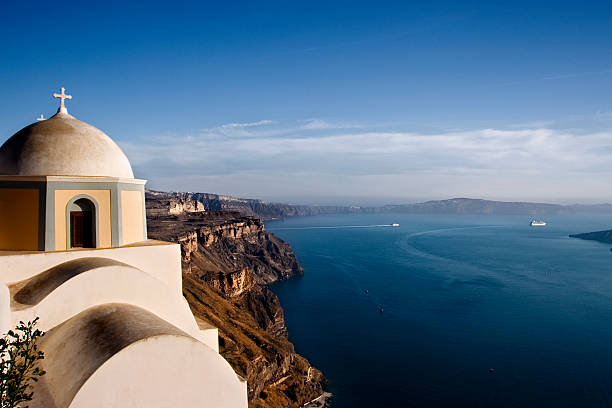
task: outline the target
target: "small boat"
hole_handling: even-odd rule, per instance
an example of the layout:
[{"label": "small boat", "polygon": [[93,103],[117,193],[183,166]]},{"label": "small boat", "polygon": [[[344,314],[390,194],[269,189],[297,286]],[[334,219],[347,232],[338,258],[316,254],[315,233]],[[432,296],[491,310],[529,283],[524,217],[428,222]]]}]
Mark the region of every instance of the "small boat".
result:
[{"label": "small boat", "polygon": [[364,290],[365,294],[368,294],[369,293],[368,289],[366,289]]},{"label": "small boat", "polygon": [[379,310],[380,313],[383,313],[384,311],[383,307],[382,309],[381,307]]},{"label": "small boat", "polygon": [[394,223],[390,225],[393,227],[398,227],[401,225],[398,223]]},{"label": "small boat", "polygon": [[533,220],[530,222],[530,226],[544,226],[548,225],[543,221]]}]

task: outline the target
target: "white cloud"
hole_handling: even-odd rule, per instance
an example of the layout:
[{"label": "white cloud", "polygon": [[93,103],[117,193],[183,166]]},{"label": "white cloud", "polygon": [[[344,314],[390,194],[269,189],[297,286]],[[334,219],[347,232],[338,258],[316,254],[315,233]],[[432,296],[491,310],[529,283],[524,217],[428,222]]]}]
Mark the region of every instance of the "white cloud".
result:
[{"label": "white cloud", "polygon": [[264,126],[273,124],[274,122],[270,120],[261,120],[256,122],[238,123],[231,123],[222,125],[217,128],[223,129],[226,128],[236,128],[255,127]]},{"label": "white cloud", "polygon": [[296,126],[295,130],[324,130],[341,129],[362,128],[361,125],[341,123],[332,123],[319,119],[308,119],[297,121],[301,125],[297,127]]},{"label": "white cloud", "polygon": [[[374,131],[370,128],[331,123],[326,121],[312,119],[290,123],[280,123],[267,120],[242,124],[232,123],[192,134],[165,136],[139,143],[122,143],[137,172],[151,179],[164,180],[168,184],[175,180],[177,184],[173,189],[210,190],[207,186],[229,183],[235,186],[221,192],[240,195],[243,190],[257,185],[257,180],[264,184],[260,195],[281,195],[297,189],[305,194],[354,193],[357,189],[361,196],[380,194],[380,187],[403,186],[404,192],[417,192],[421,197],[441,195],[467,195],[471,192],[484,196],[506,193],[507,198],[543,192],[552,197],[570,196],[573,188],[577,199],[607,195],[602,189],[612,174],[612,130],[589,131],[540,127],[513,129],[481,129],[425,133],[393,131]],[[249,179],[249,184],[237,182]]]}]

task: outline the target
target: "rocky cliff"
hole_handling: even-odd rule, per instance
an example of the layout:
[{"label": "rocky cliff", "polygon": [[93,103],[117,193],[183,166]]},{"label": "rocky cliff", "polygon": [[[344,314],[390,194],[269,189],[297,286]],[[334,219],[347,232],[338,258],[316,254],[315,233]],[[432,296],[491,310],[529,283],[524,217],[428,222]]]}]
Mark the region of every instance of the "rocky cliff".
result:
[{"label": "rocky cliff", "polygon": [[160,211],[149,211],[148,230],[151,238],[177,242],[181,245],[183,276],[183,291],[196,317],[206,320],[219,328],[220,352],[241,376],[247,379],[250,407],[298,407],[322,394],[325,380],[320,371],[310,365],[307,360],[295,352],[293,344],[288,340],[283,311],[276,296],[265,285],[276,281],[302,275],[303,271],[289,245],[264,229],[263,223],[258,219],[241,215],[236,212],[184,212],[179,215],[159,215]]},{"label": "rocky cliff", "polygon": [[302,216],[337,213],[399,213],[434,214],[525,215],[529,216],[544,215],[589,214],[612,214],[612,204],[583,205],[562,205],[545,203],[496,201],[480,199],[458,198],[443,200],[435,200],[417,203],[393,205],[385,205],[380,207],[295,205],[283,203],[273,203],[251,199],[243,199],[226,196],[204,193],[187,193],[147,191],[149,210],[153,213],[162,215],[186,213],[200,211],[237,211],[245,215],[258,217],[265,220],[296,216]]},{"label": "rocky cliff", "polygon": [[586,240],[592,240],[607,244],[612,244],[612,230],[605,230],[601,231],[591,232],[586,233],[572,234],[568,236],[574,238],[578,238]]},{"label": "rocky cliff", "polygon": [[244,215],[256,217],[265,220],[296,216],[303,216],[334,213],[343,213],[358,212],[360,207],[342,206],[321,206],[295,205],[283,203],[274,203],[253,199],[244,199],[227,196],[205,193],[173,192],[163,192],[147,190],[146,194],[147,204],[147,210],[150,214],[159,215],[186,213],[201,211],[236,211]]}]

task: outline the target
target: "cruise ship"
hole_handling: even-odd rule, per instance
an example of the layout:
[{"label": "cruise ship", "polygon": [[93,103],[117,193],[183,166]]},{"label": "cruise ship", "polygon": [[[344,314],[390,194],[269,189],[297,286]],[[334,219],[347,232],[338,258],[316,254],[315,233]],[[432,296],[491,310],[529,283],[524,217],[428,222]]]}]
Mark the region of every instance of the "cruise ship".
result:
[{"label": "cruise ship", "polygon": [[530,226],[546,226],[546,222],[542,221],[533,220],[530,222]]}]

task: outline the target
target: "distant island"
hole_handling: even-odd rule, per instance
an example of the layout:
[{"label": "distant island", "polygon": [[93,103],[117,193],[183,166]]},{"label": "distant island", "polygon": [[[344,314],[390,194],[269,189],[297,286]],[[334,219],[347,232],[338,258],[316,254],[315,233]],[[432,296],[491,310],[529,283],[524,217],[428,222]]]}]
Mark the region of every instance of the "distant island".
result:
[{"label": "distant island", "polygon": [[[591,205],[576,204],[572,205],[564,205],[545,203],[519,202],[510,202],[465,198],[455,198],[444,200],[435,200],[418,203],[380,206],[381,207],[299,205],[283,203],[275,203],[254,199],[246,199],[207,193],[175,192],[164,192],[149,190],[147,194],[147,199],[157,203],[160,214],[167,214],[170,207],[170,214],[178,214],[186,212],[213,211],[236,211],[248,216],[253,216],[265,220],[279,219],[296,216],[307,216],[325,214],[372,213],[405,213],[428,214],[465,214],[488,215],[521,215],[536,216],[582,214],[612,214],[612,204],[607,203]],[[156,208],[149,208],[150,213],[155,213]]]},{"label": "distant island", "polygon": [[376,212],[407,213],[438,214],[469,214],[492,215],[558,215],[581,214],[612,214],[612,204],[607,203],[592,205],[583,205],[579,204],[569,205],[564,205],[544,203],[522,202],[510,202],[486,200],[482,199],[458,198],[428,201],[421,203],[397,205],[388,205],[372,210]]},{"label": "distant island", "polygon": [[599,231],[584,233],[574,234],[568,235],[573,238],[577,238],[587,240],[593,240],[599,242],[608,244],[612,244],[612,230],[602,230],[604,231]]}]

